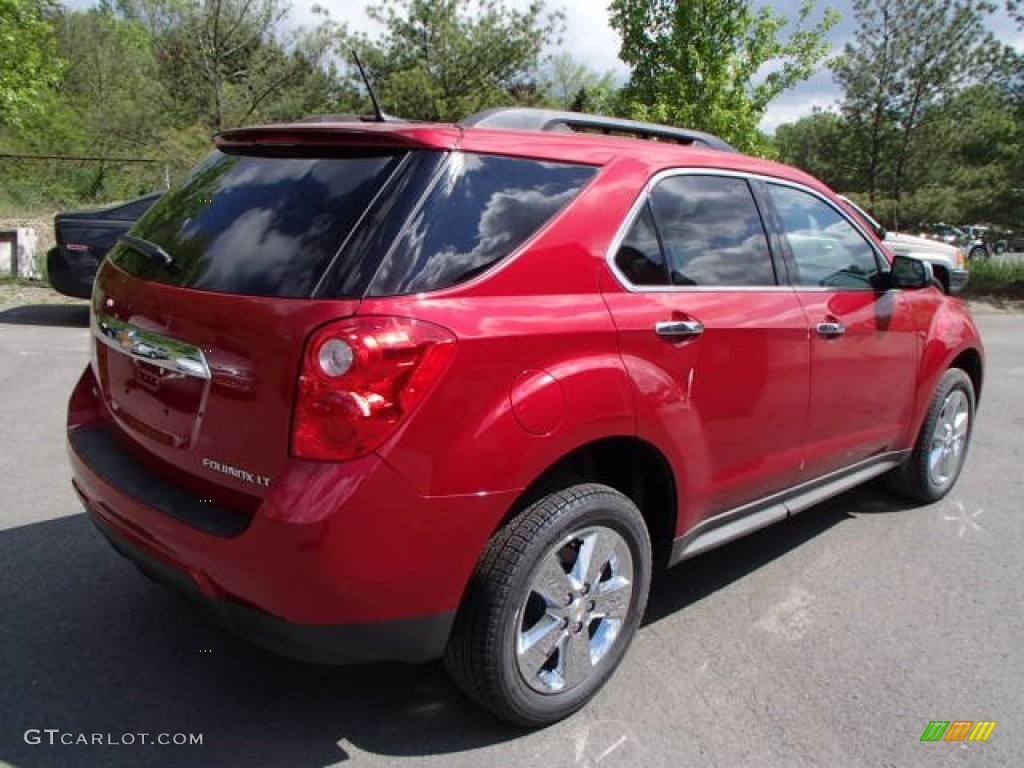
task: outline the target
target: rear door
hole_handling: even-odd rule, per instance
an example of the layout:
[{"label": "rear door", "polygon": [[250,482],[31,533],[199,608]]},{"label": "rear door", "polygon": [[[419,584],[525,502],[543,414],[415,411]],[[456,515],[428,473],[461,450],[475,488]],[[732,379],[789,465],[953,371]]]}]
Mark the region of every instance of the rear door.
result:
[{"label": "rear door", "polygon": [[635,384],[640,435],[662,448],[680,473],[681,531],[711,514],[764,496],[792,484],[799,473],[808,401],[809,366],[806,321],[794,291],[778,278],[768,238],[748,181],[740,176],[690,172],[666,174],[656,179],[636,209],[613,253],[613,269],[621,283],[606,290],[606,300],[619,330],[622,356]]},{"label": "rear door", "polygon": [[879,271],[889,268],[880,250],[839,208],[815,191],[800,186],[773,182],[765,184],[789,253],[789,271],[809,327],[811,356],[810,408],[806,437],[806,477],[820,476],[899,447],[913,407],[915,373],[919,356],[917,335],[902,292],[875,288]]}]

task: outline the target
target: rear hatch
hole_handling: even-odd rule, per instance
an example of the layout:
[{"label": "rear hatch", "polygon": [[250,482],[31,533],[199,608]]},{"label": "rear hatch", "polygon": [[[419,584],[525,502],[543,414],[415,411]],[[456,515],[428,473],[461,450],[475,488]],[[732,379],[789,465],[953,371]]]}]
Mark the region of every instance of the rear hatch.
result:
[{"label": "rear hatch", "polygon": [[[118,440],[136,456],[184,486],[235,507],[258,503],[288,458],[293,404],[305,340],[318,325],[354,313],[373,266],[359,255],[359,233],[387,201],[388,191],[420,163],[415,157],[439,154],[395,146],[319,149],[312,155],[296,146],[272,148],[238,146],[209,155],[181,186],[168,192],[115,247],[101,269],[93,296],[93,367]],[[324,281],[332,283],[332,296],[322,295]]]}]

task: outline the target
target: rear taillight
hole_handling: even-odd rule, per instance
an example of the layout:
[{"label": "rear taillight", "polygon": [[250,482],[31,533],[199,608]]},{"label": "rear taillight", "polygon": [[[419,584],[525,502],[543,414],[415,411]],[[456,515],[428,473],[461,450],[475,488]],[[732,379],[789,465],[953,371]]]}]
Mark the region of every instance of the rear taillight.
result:
[{"label": "rear taillight", "polygon": [[356,458],[372,451],[389,438],[442,374],[455,351],[455,337],[450,331],[438,326],[409,318],[368,316],[347,319],[320,328],[308,339],[299,380],[291,451],[295,457],[323,460],[344,460]]}]

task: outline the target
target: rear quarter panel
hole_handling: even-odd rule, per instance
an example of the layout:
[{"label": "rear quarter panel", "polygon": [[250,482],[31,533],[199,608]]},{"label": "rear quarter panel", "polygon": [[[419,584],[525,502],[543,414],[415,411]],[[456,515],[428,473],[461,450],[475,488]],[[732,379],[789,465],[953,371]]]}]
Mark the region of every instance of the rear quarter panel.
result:
[{"label": "rear quarter panel", "polygon": [[617,332],[599,288],[606,250],[652,170],[642,162],[626,159],[605,166],[572,204],[501,264],[465,285],[436,293],[364,300],[359,313],[413,316],[446,327],[458,337],[458,351],[440,386],[423,402],[419,411],[379,452],[423,494],[436,495],[522,490],[566,454],[596,439],[636,434],[632,387],[620,356]]}]

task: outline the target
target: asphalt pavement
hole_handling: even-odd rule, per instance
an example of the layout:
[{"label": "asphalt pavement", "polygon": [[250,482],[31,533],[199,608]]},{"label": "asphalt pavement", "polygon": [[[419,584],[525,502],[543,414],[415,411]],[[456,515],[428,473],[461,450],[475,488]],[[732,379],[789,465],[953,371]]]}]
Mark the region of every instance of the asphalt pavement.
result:
[{"label": "asphalt pavement", "polygon": [[[16,766],[381,766],[385,765],[606,767],[619,766],[1021,766],[1024,745],[1024,314],[976,313],[989,353],[987,377],[968,465],[952,495],[939,504],[913,507],[872,486],[853,491],[784,523],[684,564],[656,580],[646,620],[618,674],[586,709],[562,723],[533,733],[502,725],[467,701],[446,678],[439,664],[325,668],[286,661],[254,648],[210,624],[182,599],[149,582],[107,545],[87,521],[70,486],[62,431],[67,397],[89,356],[84,306],[30,306],[0,311],[0,611],[0,764]],[[996,721],[988,742],[920,742],[923,731],[933,721]],[[173,744],[199,735],[202,744]]]}]

